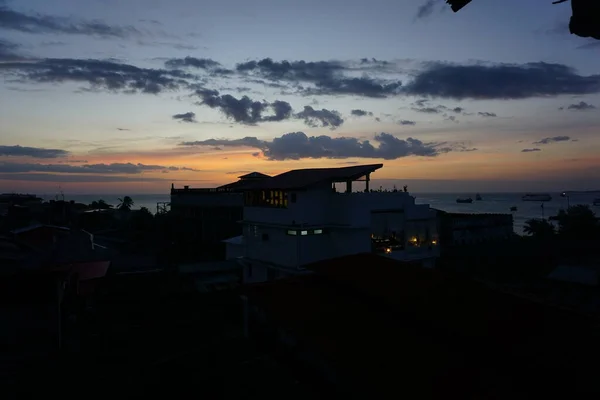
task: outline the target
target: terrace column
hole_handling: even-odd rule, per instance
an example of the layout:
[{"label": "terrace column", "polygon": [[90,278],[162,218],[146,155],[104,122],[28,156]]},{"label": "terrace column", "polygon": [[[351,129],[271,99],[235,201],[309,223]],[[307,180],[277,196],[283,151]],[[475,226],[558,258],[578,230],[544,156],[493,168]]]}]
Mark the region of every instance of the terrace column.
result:
[{"label": "terrace column", "polygon": [[346,181],[346,193],[352,193],[352,181]]},{"label": "terrace column", "polygon": [[370,173],[366,175],[365,180],[366,188],[366,192],[369,192]]}]

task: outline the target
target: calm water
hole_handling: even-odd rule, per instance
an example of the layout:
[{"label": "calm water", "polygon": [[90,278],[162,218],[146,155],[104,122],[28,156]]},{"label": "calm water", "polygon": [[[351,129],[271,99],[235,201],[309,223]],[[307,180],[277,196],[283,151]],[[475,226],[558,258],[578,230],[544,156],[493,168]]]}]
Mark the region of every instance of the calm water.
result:
[{"label": "calm water", "polygon": [[[560,209],[566,209],[569,201],[569,205],[584,204],[589,205],[600,216],[600,207],[593,207],[593,200],[600,197],[600,192],[593,193],[575,193],[569,194],[569,198],[561,197],[559,193],[550,193],[552,200],[544,203],[521,200],[523,193],[480,193],[482,197],[482,201],[475,201],[470,204],[462,204],[456,203],[456,197],[466,197],[465,194],[413,194],[416,198],[416,202],[420,204],[430,204],[431,207],[450,212],[479,213],[509,213],[513,214],[514,224],[514,231],[519,234],[522,234],[522,230],[526,220],[533,218],[549,217],[557,214]],[[515,206],[519,209],[514,212],[509,211],[511,206]],[[471,195],[472,199],[476,196]]]},{"label": "calm water", "polygon": [[[430,193],[426,194],[410,193],[416,197],[417,204],[429,204],[434,208],[450,212],[479,213],[510,213],[510,206],[517,206],[519,211],[513,212],[515,232],[521,234],[526,219],[546,217],[557,214],[560,209],[567,207],[567,199],[562,197],[557,193],[551,193],[553,199],[549,203],[545,201],[543,211],[539,202],[521,202],[522,193],[481,193],[483,200],[475,201],[471,204],[457,204],[455,198],[469,196],[463,193],[457,194],[450,194],[446,193],[440,194]],[[135,203],[134,208],[147,207],[151,212],[156,213],[157,202],[167,202],[171,200],[169,194],[140,194],[131,196]],[[71,195],[65,194],[65,200],[73,200],[81,203],[88,204],[95,200],[102,199],[115,206],[119,203],[118,199],[122,195]],[[594,198],[600,198],[600,191],[592,193],[573,193],[569,195],[569,201],[571,205],[580,204],[590,205],[595,212],[600,216],[600,207],[592,207]],[[46,200],[53,199],[53,196],[42,196]],[[470,196],[474,199],[474,194]]]}]

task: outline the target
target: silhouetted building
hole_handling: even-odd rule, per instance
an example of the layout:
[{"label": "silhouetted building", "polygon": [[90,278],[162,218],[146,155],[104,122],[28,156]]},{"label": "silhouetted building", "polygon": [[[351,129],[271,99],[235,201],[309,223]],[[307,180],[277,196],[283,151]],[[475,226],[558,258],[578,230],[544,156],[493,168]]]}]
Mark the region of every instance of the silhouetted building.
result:
[{"label": "silhouetted building", "polygon": [[99,259],[103,256],[94,250],[92,237],[88,233],[77,231],[72,232],[69,228],[41,225],[36,225],[12,231],[10,235],[0,238],[0,356],[17,362],[39,357],[46,357],[57,352],[62,345],[65,327],[69,325],[69,316],[79,313],[79,304],[84,304],[86,300],[94,291],[98,279],[105,276],[110,263]]},{"label": "silhouetted building", "polygon": [[440,226],[440,240],[444,248],[457,245],[467,245],[508,240],[514,236],[513,223],[513,218],[512,214],[483,214],[453,213],[437,210],[439,216]]},{"label": "silhouetted building", "polygon": [[[236,258],[245,265],[245,282],[262,281],[301,272],[304,265],[318,261],[356,253],[372,252],[403,261],[417,261],[424,266],[432,267],[439,254],[436,212],[430,209],[429,205],[417,205],[413,196],[403,191],[372,191],[369,187],[371,173],[381,168],[382,164],[338,168],[326,168],[293,170],[243,187],[244,195],[243,236],[226,240],[229,251],[228,258]],[[366,185],[358,191],[353,191],[353,183],[363,181]],[[335,183],[345,184],[344,191],[337,191]]]},{"label": "silhouetted building", "polygon": [[174,217],[185,219],[185,232],[190,243],[194,243],[198,246],[212,246],[223,247],[221,241],[225,239],[242,233],[242,226],[239,222],[243,216],[243,193],[241,189],[246,184],[270,177],[257,172],[253,172],[239,177],[239,181],[214,188],[191,188],[185,185],[182,189],[171,187],[171,212]]}]

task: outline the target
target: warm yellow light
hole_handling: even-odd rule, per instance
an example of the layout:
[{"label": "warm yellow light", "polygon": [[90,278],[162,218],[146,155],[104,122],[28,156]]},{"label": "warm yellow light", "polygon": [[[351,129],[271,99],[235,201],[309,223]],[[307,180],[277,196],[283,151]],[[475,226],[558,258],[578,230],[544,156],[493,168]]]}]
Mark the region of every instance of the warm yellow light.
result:
[{"label": "warm yellow light", "polygon": [[417,242],[417,238],[415,237],[413,237],[409,240],[412,242]]},{"label": "warm yellow light", "polygon": [[388,247],[389,248],[385,248],[385,252],[386,254],[390,254],[392,251],[392,249]]},{"label": "warm yellow light", "polygon": [[432,244],[435,245],[437,244],[437,240],[432,240]]}]

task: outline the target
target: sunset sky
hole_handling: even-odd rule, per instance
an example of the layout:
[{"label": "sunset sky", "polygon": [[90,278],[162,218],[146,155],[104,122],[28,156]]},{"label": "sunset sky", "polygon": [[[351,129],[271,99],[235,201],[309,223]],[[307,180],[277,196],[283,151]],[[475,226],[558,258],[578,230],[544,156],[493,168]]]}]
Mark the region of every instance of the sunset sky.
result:
[{"label": "sunset sky", "polygon": [[414,191],[547,191],[600,189],[600,42],[568,34],[570,3],[552,5],[550,0],[475,0],[458,13],[451,12],[443,0],[308,0],[291,2],[279,0],[84,0],[0,0],[0,192],[50,192],[60,186],[65,193],[167,193],[171,185],[205,187],[227,183],[252,170],[274,175],[289,169],[383,163],[385,167],[372,176],[388,185],[409,183]]}]

